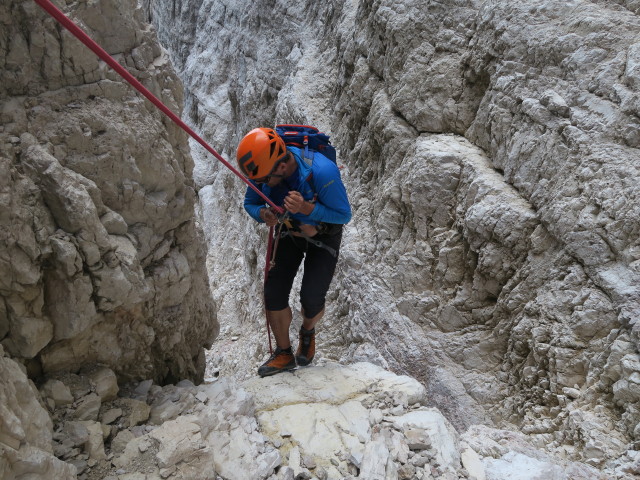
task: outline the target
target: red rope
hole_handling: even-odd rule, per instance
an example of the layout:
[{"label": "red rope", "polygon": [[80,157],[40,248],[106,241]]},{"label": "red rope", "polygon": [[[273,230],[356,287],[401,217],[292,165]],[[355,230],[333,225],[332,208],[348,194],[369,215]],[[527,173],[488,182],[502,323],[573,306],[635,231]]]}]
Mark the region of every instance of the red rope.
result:
[{"label": "red rope", "polygon": [[[272,256],[273,254],[274,232],[274,227],[270,226],[269,235],[267,249],[265,265],[264,272],[264,280],[263,287],[266,287],[266,284],[269,271],[271,267]],[[269,318],[269,314],[266,305],[266,296],[264,296],[264,302],[266,322],[267,331],[269,343],[269,349],[270,355],[273,354],[273,350],[272,343]],[[266,288],[262,288],[265,295],[266,293]]]},{"label": "red rope", "polygon": [[284,212],[281,208],[277,206],[253,184],[248,180],[235,168],[219,154],[206,142],[155,96],[80,28],[61,11],[49,0],[34,0],[37,4],[69,31],[90,49],[101,59],[109,65],[128,82],[174,122],[208,151],[251,188],[268,204],[280,214]]}]

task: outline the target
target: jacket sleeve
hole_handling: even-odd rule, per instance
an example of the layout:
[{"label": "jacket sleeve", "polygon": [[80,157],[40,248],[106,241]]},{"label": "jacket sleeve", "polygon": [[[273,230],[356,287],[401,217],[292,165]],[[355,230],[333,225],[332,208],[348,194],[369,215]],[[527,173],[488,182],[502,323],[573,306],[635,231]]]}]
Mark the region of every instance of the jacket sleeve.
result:
[{"label": "jacket sleeve", "polygon": [[245,195],[244,203],[244,207],[250,216],[260,223],[264,223],[259,214],[260,210],[265,207],[265,202],[254,190],[249,187],[248,186]]},{"label": "jacket sleeve", "polygon": [[340,177],[340,172],[337,166],[332,161],[328,161],[320,168],[314,169],[312,180],[317,197],[313,211],[307,216],[312,220],[318,222],[324,222],[336,224],[345,224],[350,221],[352,214],[345,187]]}]

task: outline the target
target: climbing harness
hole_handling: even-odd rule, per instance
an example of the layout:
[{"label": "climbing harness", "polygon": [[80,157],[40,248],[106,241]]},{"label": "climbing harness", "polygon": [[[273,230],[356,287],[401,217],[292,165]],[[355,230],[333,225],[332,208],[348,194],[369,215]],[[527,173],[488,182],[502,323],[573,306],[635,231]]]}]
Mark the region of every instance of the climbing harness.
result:
[{"label": "climbing harness", "polygon": [[312,237],[310,237],[301,232],[295,232],[299,235],[293,235],[292,231],[286,230],[287,231],[281,232],[280,237],[283,238],[287,236],[296,237],[301,237],[309,243],[319,248],[325,249],[327,251],[334,257],[337,258],[338,254],[336,250],[328,245]]},{"label": "climbing harness", "polygon": [[336,250],[323,242],[320,241],[303,233],[299,226],[299,222],[292,218],[290,216],[289,212],[286,212],[278,217],[279,225],[280,227],[285,226],[286,230],[282,232],[282,227],[276,235],[280,238],[283,238],[287,236],[304,238],[309,243],[317,247],[327,250],[332,256],[337,258],[338,254]]}]

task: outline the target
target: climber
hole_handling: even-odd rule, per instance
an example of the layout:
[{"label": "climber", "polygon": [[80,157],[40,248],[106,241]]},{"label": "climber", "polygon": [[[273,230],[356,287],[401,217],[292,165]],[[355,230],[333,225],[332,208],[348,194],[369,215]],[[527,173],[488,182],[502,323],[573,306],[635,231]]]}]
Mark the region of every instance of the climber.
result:
[{"label": "climber", "polygon": [[[274,253],[275,262],[269,271],[265,283],[265,305],[269,324],[274,333],[276,349],[267,361],[259,367],[258,374],[263,377],[310,364],[315,354],[315,326],[324,314],[326,295],[336,267],[342,236],[342,228],[351,218],[351,209],[339,170],[335,163],[318,152],[314,152],[312,163],[303,158],[302,149],[286,145],[280,136],[271,128],[256,128],[245,135],[238,145],[237,158],[240,169],[274,204],[285,208],[285,214],[279,218],[276,214],[254,190],[247,188],[243,205],[252,218],[271,227],[279,224],[277,246]],[[289,305],[289,296],[295,276],[304,258],[304,270],[300,292],[301,312],[303,320],[299,333],[299,343],[294,357],[289,337],[289,329],[292,319],[292,311]]]}]

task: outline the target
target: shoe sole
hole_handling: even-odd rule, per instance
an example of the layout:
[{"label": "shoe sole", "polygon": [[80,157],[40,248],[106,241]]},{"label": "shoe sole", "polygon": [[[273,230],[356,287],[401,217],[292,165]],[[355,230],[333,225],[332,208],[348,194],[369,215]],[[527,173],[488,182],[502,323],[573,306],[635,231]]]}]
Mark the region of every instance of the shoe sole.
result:
[{"label": "shoe sole", "polygon": [[278,369],[271,371],[262,373],[258,371],[258,375],[262,378],[284,372],[295,370],[295,366],[292,367],[279,369]]},{"label": "shoe sole", "polygon": [[307,360],[303,357],[296,357],[296,361],[298,366],[300,367],[304,367],[309,366],[312,362],[314,357],[310,358],[312,359]]}]

